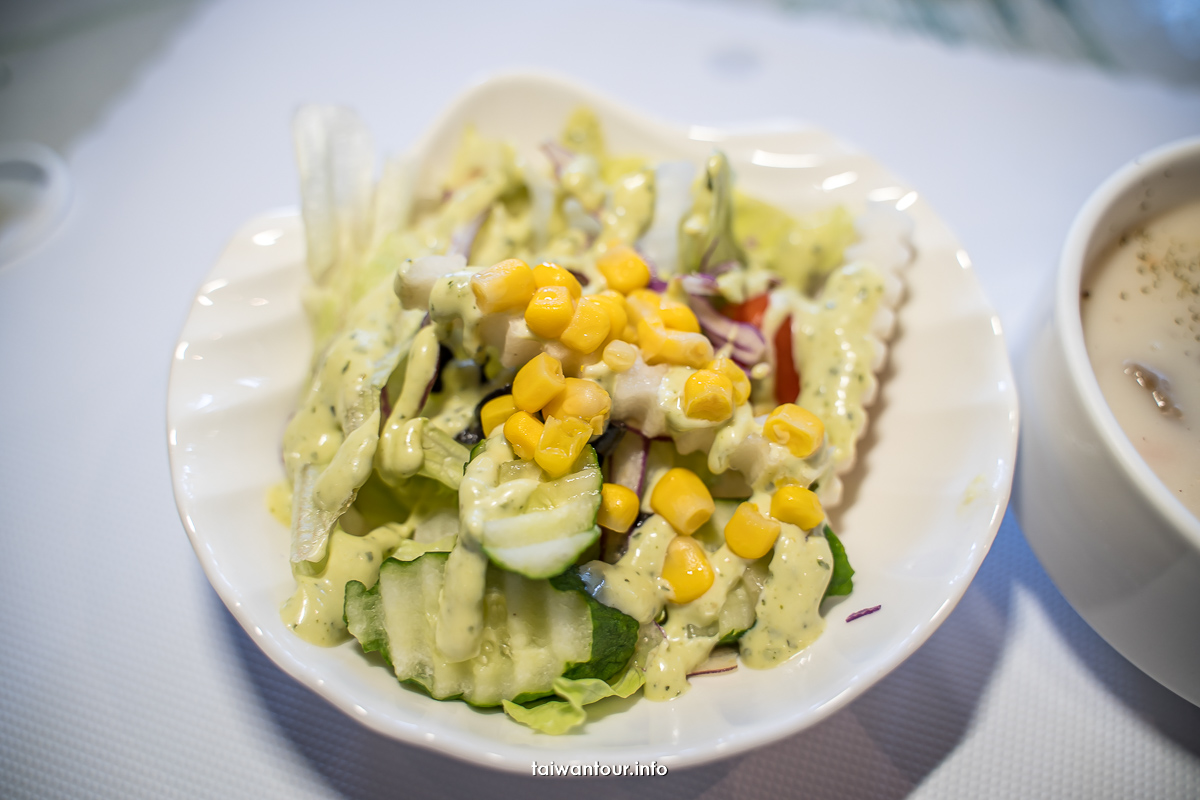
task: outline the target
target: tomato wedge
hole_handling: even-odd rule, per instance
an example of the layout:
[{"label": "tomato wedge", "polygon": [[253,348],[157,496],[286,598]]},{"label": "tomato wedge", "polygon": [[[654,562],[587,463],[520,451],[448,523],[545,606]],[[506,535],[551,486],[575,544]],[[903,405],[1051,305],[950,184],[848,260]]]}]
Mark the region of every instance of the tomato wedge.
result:
[{"label": "tomato wedge", "polygon": [[740,303],[729,303],[723,309],[723,313],[733,320],[753,325],[761,330],[764,317],[769,304],[769,295],[764,293]]},{"label": "tomato wedge", "polygon": [[774,336],[775,364],[775,381],[774,392],[776,401],[781,404],[795,402],[800,394],[801,386],[801,378],[795,366],[793,346],[792,317],[789,315],[778,328]]}]

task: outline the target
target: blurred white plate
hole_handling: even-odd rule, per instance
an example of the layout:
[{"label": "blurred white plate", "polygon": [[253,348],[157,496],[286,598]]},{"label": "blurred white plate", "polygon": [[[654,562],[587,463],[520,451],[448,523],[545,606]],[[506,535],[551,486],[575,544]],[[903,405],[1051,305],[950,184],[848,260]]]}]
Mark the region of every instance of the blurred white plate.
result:
[{"label": "blurred white plate", "polygon": [[[556,78],[521,75],[495,78],[466,91],[413,149],[427,189],[444,170],[465,122],[529,149],[558,131],[570,110],[586,103],[600,115],[611,150],[701,162],[716,143],[728,153],[743,190],[799,213],[841,203],[857,213],[871,200],[896,202],[914,218],[917,257],[907,271],[908,299],[901,309],[886,374],[856,471],[848,477],[845,503],[834,519],[856,569],[854,593],[827,613],[827,631],[810,649],[777,669],[696,678],[689,693],[669,703],[609,700],[578,733],[559,737],[539,735],[498,713],[479,712],[461,703],[439,703],[398,683],[388,669],[364,657],[355,641],[328,650],[305,643],[286,630],[277,611],[293,589],[288,560],[289,533],[267,514],[264,498],[268,487],[282,478],[279,439],[307,374],[311,341],[298,293],[306,278],[301,221],[291,210],[255,218],[238,231],[202,285],[175,351],[168,393],[169,449],[177,504],[188,534],[214,588],[254,641],[284,670],[361,722],[389,736],[488,766],[526,773],[532,761],[695,764],[760,746],[810,726],[851,701],[915,651],[955,607],[992,543],[1009,497],[1017,438],[1017,400],[999,321],[985,300],[965,252],[920,196],[869,157],[812,128],[726,131],[668,126]],[[879,613],[846,623],[848,613],[881,604]]]}]

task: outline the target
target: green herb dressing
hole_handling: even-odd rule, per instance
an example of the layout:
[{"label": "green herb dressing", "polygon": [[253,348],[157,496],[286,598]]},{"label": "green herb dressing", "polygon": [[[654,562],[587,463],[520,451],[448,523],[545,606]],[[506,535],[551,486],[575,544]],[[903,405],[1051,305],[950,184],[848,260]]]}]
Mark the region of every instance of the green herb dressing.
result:
[{"label": "green herb dressing", "polygon": [[798,324],[793,325],[794,354],[803,379],[798,404],[816,414],[824,423],[834,462],[839,466],[853,463],[856,441],[867,423],[863,397],[874,397],[877,381],[872,367],[879,343],[871,331],[871,324],[884,293],[884,278],[877,270],[866,264],[852,264],[837,269],[829,276],[818,302],[798,302],[795,307]]},{"label": "green herb dressing", "polygon": [[343,608],[346,583],[354,579],[368,587],[373,586],[378,578],[380,566],[389,553],[412,534],[412,527],[391,522],[363,536],[354,536],[335,526],[331,534],[324,562],[302,562],[292,567],[297,589],[281,609],[281,617],[285,624],[304,640],[320,646],[333,646],[349,638],[343,618]]}]

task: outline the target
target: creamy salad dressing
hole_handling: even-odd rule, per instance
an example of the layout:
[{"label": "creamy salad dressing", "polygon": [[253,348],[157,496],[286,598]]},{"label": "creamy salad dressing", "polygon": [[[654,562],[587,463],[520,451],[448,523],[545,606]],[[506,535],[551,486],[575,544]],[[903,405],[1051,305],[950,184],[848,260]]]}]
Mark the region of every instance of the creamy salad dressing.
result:
[{"label": "creamy salad dressing", "polygon": [[766,669],[781,663],[810,645],[823,632],[824,622],[818,610],[832,575],[833,558],[828,542],[822,534],[807,534],[795,525],[781,522],[781,532],[772,556],[768,575],[759,598],[755,625],[743,635],[739,642],[742,661],[751,668]]},{"label": "creamy salad dressing", "polygon": [[653,515],[630,533],[626,552],[614,565],[599,561],[589,562],[581,568],[581,576],[593,596],[602,603],[617,609],[642,623],[652,623],[660,613],[670,594],[670,587],[660,578],[667,547],[676,534],[670,524],[661,516]]},{"label": "creamy salad dressing", "polygon": [[875,361],[883,346],[872,332],[872,324],[884,294],[885,282],[881,272],[866,264],[853,264],[835,269],[828,278],[817,303],[801,298],[796,299],[793,329],[793,349],[802,379],[802,389],[797,403],[816,414],[824,421],[833,459],[839,472],[853,465],[856,442],[866,424],[865,406],[876,393]]},{"label": "creamy salad dressing", "polygon": [[512,501],[511,495],[498,491],[501,464],[513,458],[512,449],[501,441],[492,442],[467,465],[459,491],[459,513],[461,525],[458,540],[447,561],[436,629],[436,648],[451,661],[461,661],[478,655],[483,633],[484,599],[488,559],[482,548],[483,525],[487,520],[504,513]]},{"label": "creamy salad dressing", "polygon": [[378,439],[379,394],[416,330],[417,314],[402,312],[388,279],[369,293],[351,310],[350,327],[333,338],[316,371],[302,404],[285,431],[283,447],[285,467],[293,483],[292,561],[317,561],[324,557],[329,531],[354,500],[355,491],[368,478]]},{"label": "creamy salad dressing", "polygon": [[1200,517],[1200,284],[1200,201],[1191,201],[1156,218],[1141,229],[1127,233],[1096,260],[1083,281],[1081,310],[1084,338],[1092,366],[1107,403],[1128,438],[1154,472],[1193,515]]},{"label": "creamy salad dressing", "polygon": [[[377,466],[384,479],[407,477],[420,468],[422,459],[420,430],[411,424],[425,402],[426,391],[435,376],[439,360],[439,345],[434,326],[426,325],[415,336],[410,347],[405,367],[402,389],[393,403],[391,411],[379,437]],[[410,469],[415,460],[416,466]]]},{"label": "creamy salad dressing", "polygon": [[348,638],[343,613],[346,583],[352,580],[361,582],[369,588],[377,582],[380,566],[387,555],[412,534],[411,527],[400,524],[390,524],[378,528],[363,536],[354,536],[335,526],[330,537],[324,562],[304,562],[294,565],[293,574],[298,588],[282,608],[281,616],[285,624],[304,640],[322,646],[332,646]]},{"label": "creamy salad dressing", "polygon": [[645,696],[652,700],[666,700],[681,695],[688,687],[687,675],[707,659],[720,638],[719,618],[729,593],[742,577],[749,562],[735,554],[724,545],[715,553],[710,555],[709,560],[714,572],[714,582],[705,594],[690,603],[683,605],[669,604],[666,623],[662,626],[664,639],[649,655],[645,667]]}]

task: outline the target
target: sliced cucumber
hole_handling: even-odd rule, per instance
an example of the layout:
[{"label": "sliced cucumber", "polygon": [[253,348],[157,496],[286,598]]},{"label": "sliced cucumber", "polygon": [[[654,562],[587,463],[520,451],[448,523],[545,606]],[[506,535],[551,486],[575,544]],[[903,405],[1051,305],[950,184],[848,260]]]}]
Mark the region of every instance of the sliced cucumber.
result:
[{"label": "sliced cucumber", "polygon": [[479,515],[479,540],[483,550],[495,565],[531,578],[547,578],[564,572],[600,537],[600,529],[596,522],[600,503],[603,478],[595,452],[591,447],[586,448],[573,472],[559,479],[548,481],[542,471],[525,468],[529,462],[514,462],[511,449],[500,436],[487,440],[485,449],[476,455],[468,465],[464,482],[470,482],[469,491],[475,508],[470,513]]},{"label": "sliced cucumber", "polygon": [[582,581],[573,572],[558,577],[552,582],[528,579],[515,573],[489,568],[484,603],[484,629],[479,656],[452,664],[435,646],[439,601],[448,554],[431,552],[406,563],[390,558],[381,566],[379,581],[371,590],[355,580],[347,584],[344,615],[349,629],[366,652],[379,651],[389,663],[399,680],[420,686],[436,699],[461,699],[475,706],[496,706],[504,700],[526,701],[551,694],[555,677],[611,679],[627,664],[637,643],[637,622],[618,611],[601,605],[584,592]]},{"label": "sliced cucumber", "polygon": [[749,564],[737,584],[728,594],[719,614],[719,644],[729,644],[737,641],[756,621],[756,610],[762,586],[768,574],[770,555]]}]

